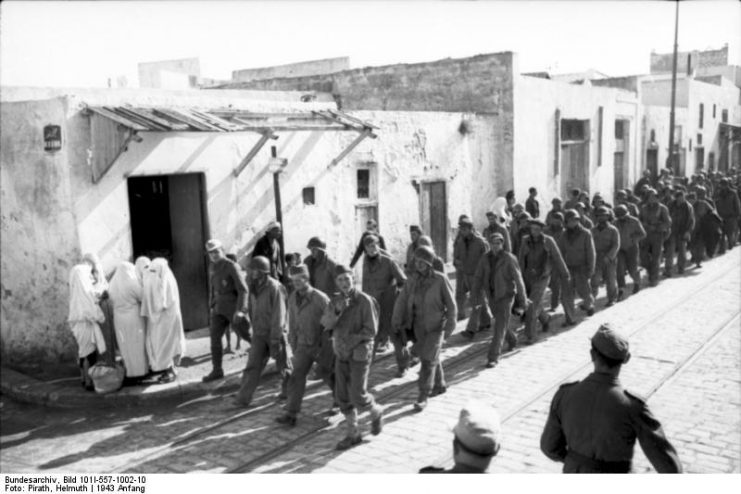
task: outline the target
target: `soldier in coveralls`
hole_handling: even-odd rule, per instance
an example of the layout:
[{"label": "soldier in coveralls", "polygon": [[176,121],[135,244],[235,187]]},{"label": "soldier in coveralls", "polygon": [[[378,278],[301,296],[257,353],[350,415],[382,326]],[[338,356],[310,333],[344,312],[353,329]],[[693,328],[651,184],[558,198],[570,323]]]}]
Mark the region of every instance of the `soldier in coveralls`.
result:
[{"label": "soldier in coveralls", "polygon": [[322,317],[321,322],[325,329],[333,331],[332,337],[336,358],[336,394],[340,409],[345,416],[347,427],[347,436],[337,444],[337,450],[345,450],[363,441],[358,422],[358,412],[370,410],[371,420],[371,433],[377,436],[383,429],[383,412],[367,389],[368,374],[373,354],[374,340],[378,326],[378,306],[372,297],[355,289],[352,270],[346,266],[338,265],[335,272],[339,292],[333,296]]},{"label": "soldier in coveralls", "polygon": [[628,340],[608,324],[603,324],[591,339],[591,355],[595,371],[582,381],[562,385],[553,398],[549,414],[541,439],[541,449],[546,456],[555,461],[564,462],[563,473],[629,473],[636,439],[658,473],[682,473],[682,467],[676,451],[666,438],[660,423],[652,414],[644,399],[624,389],[621,385],[618,378],[622,365],[628,362],[630,357]]},{"label": "soldier in coveralls", "polygon": [[426,406],[428,397],[446,392],[446,387],[442,365],[440,361],[440,352],[443,339],[451,335],[456,325],[457,308],[452,288],[446,276],[433,269],[433,263],[436,257],[434,251],[428,246],[419,246],[415,253],[415,272],[408,280],[395,304],[392,325],[396,332],[403,332],[410,328],[414,331],[416,352],[421,360],[421,368],[419,376],[419,397],[414,406],[415,410],[422,411]]}]

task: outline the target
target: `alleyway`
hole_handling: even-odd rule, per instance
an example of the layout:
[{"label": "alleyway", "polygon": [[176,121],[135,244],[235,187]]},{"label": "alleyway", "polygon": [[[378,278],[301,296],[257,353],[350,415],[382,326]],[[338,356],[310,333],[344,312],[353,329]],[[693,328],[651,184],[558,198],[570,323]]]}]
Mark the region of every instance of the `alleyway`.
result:
[{"label": "alleyway", "polygon": [[[238,383],[233,376],[209,396],[176,406],[114,410],[64,410],[21,405],[2,396],[2,427],[0,469],[4,472],[363,472],[367,473],[414,472],[429,464],[449,465],[452,434],[447,425],[454,421],[462,404],[473,398],[495,404],[502,417],[505,434],[502,450],[490,470],[511,473],[559,472],[561,466],[545,458],[539,450],[539,439],[552,395],[561,383],[583,378],[590,370],[588,339],[602,322],[611,321],[630,335],[632,358],[620,377],[626,387],[647,397],[688,472],[741,472],[741,341],[738,298],[741,291],[741,249],[706,263],[702,270],[692,270],[684,277],[665,280],[656,288],[646,290],[604,311],[604,298],[597,302],[598,313],[567,330],[560,329],[560,315],[552,333],[544,334],[536,345],[522,347],[505,357],[496,369],[485,369],[485,352],[491,332],[480,334],[471,343],[454,334],[443,351],[449,386],[446,394],[433,398],[425,411],[416,415],[411,406],[416,396],[416,371],[397,379],[392,358],[384,358],[374,365],[369,383],[387,412],[385,432],[344,453],[333,450],[341,435],[342,416],[327,417],[324,413],[331,403],[328,390],[318,381],[310,384],[297,427],[288,429],[273,422],[282,410],[274,398],[278,382],[274,376],[261,386],[253,408],[242,410],[231,408],[231,395]],[[634,472],[653,471],[640,451],[634,463]]]}]

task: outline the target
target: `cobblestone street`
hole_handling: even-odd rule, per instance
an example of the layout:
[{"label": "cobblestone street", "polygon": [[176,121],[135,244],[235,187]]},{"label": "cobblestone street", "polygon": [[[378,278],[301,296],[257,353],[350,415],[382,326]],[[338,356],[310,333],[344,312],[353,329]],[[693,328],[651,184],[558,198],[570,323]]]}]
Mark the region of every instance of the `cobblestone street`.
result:
[{"label": "cobblestone street", "polygon": [[[495,405],[501,414],[505,433],[503,447],[490,470],[494,472],[520,473],[559,472],[561,465],[548,460],[539,450],[539,440],[552,396],[560,384],[582,378],[591,371],[588,339],[602,322],[610,321],[630,336],[632,357],[620,376],[626,387],[649,398],[649,404],[676,448],[687,472],[741,472],[741,338],[739,318],[739,294],[741,290],[741,261],[738,248],[731,253],[706,263],[702,270],[690,270],[686,276],[664,280],[657,288],[647,289],[608,309],[600,310],[604,304],[601,291],[595,315],[564,331],[558,311],[551,333],[543,333],[537,343],[506,355],[496,369],[484,369],[490,331],[477,335],[472,343],[455,334],[447,343],[444,354],[448,392],[432,399],[422,414],[411,411],[416,395],[416,371],[397,379],[392,357],[379,360],[371,370],[370,387],[386,410],[386,424],[383,433],[344,453],[333,450],[343,433],[341,414],[330,418],[325,413],[331,403],[328,389],[317,380],[310,383],[297,427],[287,428],[274,423],[282,408],[275,400],[277,377],[268,377],[259,390],[252,409],[232,409],[231,400],[238,381],[233,375],[203,398],[172,406],[98,411],[45,408],[19,404],[2,396],[2,472],[364,472],[368,473],[413,472],[428,464],[450,465],[452,435],[449,428],[464,403],[473,398]],[[638,447],[633,471],[654,471]]]}]

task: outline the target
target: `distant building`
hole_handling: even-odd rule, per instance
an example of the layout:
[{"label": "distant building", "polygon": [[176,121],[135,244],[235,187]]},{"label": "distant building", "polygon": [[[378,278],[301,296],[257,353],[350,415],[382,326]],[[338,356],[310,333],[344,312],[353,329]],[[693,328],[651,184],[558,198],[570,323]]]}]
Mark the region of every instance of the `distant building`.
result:
[{"label": "distant building", "polygon": [[349,57],[332,58],[308,61],[268,67],[236,70],[232,72],[232,82],[244,82],[267,79],[287,77],[296,77],[317,75],[337,72],[350,69]]},{"label": "distant building", "polygon": [[172,89],[177,90],[197,87],[198,81],[200,77],[200,63],[198,58],[181,59],[139,63],[138,66],[140,88]]}]

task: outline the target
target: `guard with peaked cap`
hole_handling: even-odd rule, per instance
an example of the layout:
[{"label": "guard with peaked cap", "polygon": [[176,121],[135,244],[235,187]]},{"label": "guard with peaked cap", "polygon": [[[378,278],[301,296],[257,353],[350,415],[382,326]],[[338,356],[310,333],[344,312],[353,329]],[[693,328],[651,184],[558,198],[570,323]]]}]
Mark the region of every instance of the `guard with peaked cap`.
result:
[{"label": "guard with peaked cap", "polygon": [[540,443],[542,452],[552,460],[564,463],[563,473],[630,473],[636,439],[657,473],[682,473],[682,467],[676,451],[666,437],[659,421],[653,416],[644,398],[624,389],[618,379],[622,365],[627,364],[630,358],[629,343],[626,337],[608,323],[602,325],[591,339],[591,356],[595,371],[581,381],[562,385],[554,396]]}]

